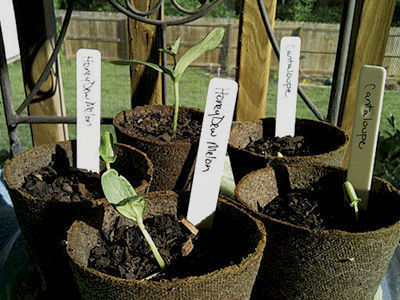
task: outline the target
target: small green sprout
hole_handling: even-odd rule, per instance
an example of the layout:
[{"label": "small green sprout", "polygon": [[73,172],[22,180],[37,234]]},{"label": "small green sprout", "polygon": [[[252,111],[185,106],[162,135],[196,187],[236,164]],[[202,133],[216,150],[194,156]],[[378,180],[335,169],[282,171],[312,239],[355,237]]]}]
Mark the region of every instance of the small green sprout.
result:
[{"label": "small green sprout", "polygon": [[353,207],[356,221],[358,224],[359,219],[358,208],[358,203],[361,202],[361,198],[358,198],[358,197],[352,184],[348,181],[344,182],[344,188],[346,192],[350,202],[350,206]]},{"label": "small green sprout", "polygon": [[145,202],[142,196],[138,195],[127,179],[117,173],[118,172],[110,167],[111,163],[115,162],[116,156],[113,147],[113,138],[110,132],[105,132],[101,137],[101,142],[99,150],[100,155],[105,162],[108,170],[101,175],[101,183],[104,194],[109,202],[113,205],[116,210],[124,216],[135,221],[141,230],[163,272],[165,269],[165,263],[160,254],[150,235],[146,229],[143,222],[143,218],[146,208]]},{"label": "small green sprout", "polygon": [[283,154],[282,153],[278,151],[277,153],[277,157],[282,158],[283,156]]},{"label": "small green sprout", "polygon": [[174,63],[173,68],[166,67],[151,63],[134,60],[123,60],[113,61],[114,64],[123,65],[127,65],[138,64],[150,67],[157,71],[165,73],[170,77],[173,83],[174,91],[174,105],[173,130],[172,134],[174,138],[177,130],[178,113],[179,107],[179,83],[183,74],[189,65],[195,60],[207,52],[216,48],[222,41],[225,35],[225,28],[221,27],[217,27],[210,32],[204,39],[194,46],[186,51],[177,62],[177,55],[180,45],[180,38],[172,45],[170,49],[159,49],[159,51],[163,52],[173,57]]}]

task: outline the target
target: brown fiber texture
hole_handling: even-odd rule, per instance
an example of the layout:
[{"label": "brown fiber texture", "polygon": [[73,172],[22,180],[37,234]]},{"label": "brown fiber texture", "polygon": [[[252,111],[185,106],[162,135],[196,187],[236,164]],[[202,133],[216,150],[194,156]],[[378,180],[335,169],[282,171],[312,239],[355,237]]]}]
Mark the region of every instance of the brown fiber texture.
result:
[{"label": "brown fiber texture", "polygon": [[251,140],[257,140],[266,137],[275,137],[275,118],[267,118],[258,120],[247,121],[237,125],[232,128],[228,145],[228,152],[236,185],[243,176],[253,171],[266,167],[269,162],[276,159],[291,163],[308,161],[311,163],[320,163],[333,166],[341,167],[350,140],[343,130],[326,122],[309,119],[296,119],[295,135],[300,135],[305,136],[308,140],[315,141],[319,146],[324,148],[321,154],[306,156],[287,156],[283,158],[278,158],[274,156],[257,154],[244,149]]},{"label": "brown fiber texture", "polygon": [[[179,279],[161,281],[131,280],[110,276],[87,267],[90,250],[99,242],[99,230],[80,221],[74,223],[68,233],[68,243],[67,250],[71,260],[71,265],[83,299],[158,299],[169,300],[206,299],[246,300],[250,298],[251,292],[257,273],[266,241],[265,230],[261,222],[257,220],[225,198],[220,198],[214,223],[214,228],[226,244],[227,251],[236,251],[240,248],[245,254],[238,257],[238,263],[217,269],[204,275],[195,276],[195,275]],[[145,217],[153,216],[168,213],[178,215],[187,208],[183,208],[177,203],[184,203],[176,193],[169,191],[164,192],[153,192],[145,195],[148,210]],[[106,210],[102,230],[106,232],[115,217],[115,212],[110,211],[109,206],[105,206]],[[132,221],[127,219],[127,223]]]},{"label": "brown fiber texture", "polygon": [[[4,170],[4,178],[9,190],[22,233],[27,243],[31,257],[41,276],[42,288],[50,295],[58,295],[63,294],[66,298],[73,289],[72,277],[69,270],[67,258],[62,242],[66,237],[66,231],[76,219],[86,219],[91,211],[97,209],[97,202],[85,201],[80,202],[44,201],[24,192],[20,189],[28,175],[33,173],[50,164],[53,155],[57,152],[59,155],[57,159],[63,159],[72,167],[76,167],[76,141],[67,141],[35,147],[14,157],[6,166]],[[121,174],[135,174],[136,189],[140,193],[146,192],[152,177],[152,164],[145,154],[129,146],[116,143],[116,152],[119,157],[113,165]]]},{"label": "brown fiber texture", "polygon": [[[186,141],[181,141],[165,142],[157,141],[137,135],[133,135],[122,125],[126,119],[134,119],[141,115],[145,110],[162,111],[166,111],[170,113],[172,119],[173,110],[173,106],[149,105],[144,106],[139,106],[132,110],[122,111],[115,117],[113,122],[115,129],[118,141],[133,146],[147,154],[154,166],[154,171],[152,184],[150,188],[151,191],[168,190],[174,190],[178,191],[183,190],[191,173],[198,147],[198,142],[194,143]],[[203,120],[203,112],[196,109],[180,107],[180,111],[188,111],[196,119]]]},{"label": "brown fiber texture", "polygon": [[[333,192],[342,193],[342,187],[346,174],[345,170],[333,167],[317,165],[301,164],[286,166],[288,176],[278,172],[276,176],[274,170],[268,167],[253,172],[245,176],[240,182],[235,191],[238,201],[248,207],[266,226],[268,241],[254,290],[255,299],[343,299],[362,300],[373,299],[400,238],[400,196],[399,191],[385,181],[374,177],[371,190],[368,209],[375,218],[379,229],[368,231],[351,233],[339,230],[312,230],[280,221],[257,212],[257,206],[263,207],[273,199],[278,193],[278,186],[283,182],[287,182],[289,189],[297,188],[306,189],[313,185],[322,185]],[[343,202],[343,197],[338,197],[337,201]]]}]

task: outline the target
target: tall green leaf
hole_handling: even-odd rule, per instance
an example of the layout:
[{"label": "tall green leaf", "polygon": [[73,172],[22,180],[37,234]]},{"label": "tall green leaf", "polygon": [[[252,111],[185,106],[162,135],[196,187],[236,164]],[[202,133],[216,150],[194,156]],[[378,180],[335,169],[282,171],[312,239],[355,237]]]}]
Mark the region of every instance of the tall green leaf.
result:
[{"label": "tall green leaf", "polygon": [[225,35],[225,29],[222,27],[217,27],[210,32],[203,40],[185,52],[181,57],[177,63],[174,69],[174,76],[178,82],[184,72],[191,63],[202,55],[211,50],[215,49],[220,44],[223,39]]}]

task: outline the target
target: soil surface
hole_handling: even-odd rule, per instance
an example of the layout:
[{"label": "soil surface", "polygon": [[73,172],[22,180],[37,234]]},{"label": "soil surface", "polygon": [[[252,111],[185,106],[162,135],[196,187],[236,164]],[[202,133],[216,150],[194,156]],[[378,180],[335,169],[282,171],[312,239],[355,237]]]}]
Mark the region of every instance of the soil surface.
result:
[{"label": "soil surface", "polygon": [[172,124],[173,120],[171,114],[166,112],[159,112],[147,111],[140,116],[133,119],[127,119],[125,123],[121,123],[120,125],[128,130],[128,134],[132,135],[136,135],[153,140],[164,142],[179,141],[186,141],[197,142],[200,137],[202,121],[192,117],[192,113],[181,110],[179,111],[178,120],[177,133],[175,138],[172,137]]},{"label": "soil surface", "polygon": [[[110,231],[109,236],[103,236],[100,245],[92,249],[89,259],[88,266],[93,268],[101,272],[117,277],[129,279],[143,279],[160,271],[160,268],[152,252],[139,227],[128,227],[116,221],[114,230]],[[164,215],[146,219],[144,222],[145,226],[157,247],[167,266],[173,265],[183,256],[182,249],[183,244],[193,236],[176,217],[169,215]]]},{"label": "soil surface", "polygon": [[51,165],[41,169],[34,173],[27,176],[24,183],[21,188],[25,192],[44,201],[69,201],[73,202],[93,200],[104,198],[104,195],[102,191],[99,174],[89,172],[85,170],[70,168],[64,168]]},{"label": "soil surface", "polygon": [[[359,232],[379,229],[386,224],[390,224],[389,220],[379,220],[372,212],[365,215],[361,215],[358,223],[356,222],[353,208],[351,208],[347,199],[345,200],[343,194],[338,191],[323,192],[322,189],[312,189],[308,190],[295,190],[283,196],[279,195],[264,207],[258,207],[259,212],[274,218],[296,225],[305,227],[310,229],[327,230],[341,230],[349,232]],[[343,201],[338,201],[338,199],[343,199]]]},{"label": "soil surface", "polygon": [[296,191],[283,196],[278,196],[272,201],[266,205],[263,209],[259,208],[260,212],[274,218],[291,223],[292,224],[306,227],[312,229],[332,229],[333,216],[326,214],[321,206],[320,198],[318,198],[323,196],[314,195],[308,191]]},{"label": "soil surface", "polygon": [[293,137],[289,136],[278,138],[280,137],[267,137],[262,139],[256,140],[251,139],[249,144],[244,148],[249,151],[254,152],[258,154],[276,156],[279,151],[283,156],[301,156],[312,155],[322,153],[321,149],[317,149],[312,145],[302,136],[297,136]]},{"label": "soil surface", "polygon": [[[232,237],[227,238],[214,235],[207,231],[203,231],[194,236],[177,218],[169,215],[164,215],[146,219],[144,223],[166,264],[166,272],[160,272],[160,268],[151,250],[138,227],[126,227],[117,221],[107,237],[102,233],[102,240],[98,246],[92,249],[89,257],[88,266],[107,274],[126,279],[145,279],[157,281],[171,280],[193,276],[199,276],[233,264],[239,264],[249,249],[236,244]],[[236,245],[236,248],[231,245]]]}]

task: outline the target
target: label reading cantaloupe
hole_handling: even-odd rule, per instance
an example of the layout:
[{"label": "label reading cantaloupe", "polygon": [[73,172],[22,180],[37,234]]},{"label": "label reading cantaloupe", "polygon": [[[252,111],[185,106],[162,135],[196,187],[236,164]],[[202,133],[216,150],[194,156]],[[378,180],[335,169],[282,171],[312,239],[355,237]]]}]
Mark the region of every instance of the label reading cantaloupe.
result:
[{"label": "label reading cantaloupe", "polygon": [[347,181],[350,181],[354,187],[358,196],[362,200],[359,205],[361,210],[366,210],[368,203],[369,192],[371,187],[375,155],[380,123],[386,75],[386,70],[382,67],[365,65],[361,68],[356,107],[353,126],[351,145],[348,168]]},{"label": "label reading cantaloupe", "polygon": [[301,41],[299,37],[282,37],[280,48],[279,71],[277,101],[276,121],[275,130],[275,136],[279,137],[290,136],[294,137],[295,133],[296,107],[297,103],[297,95],[299,71]]}]

